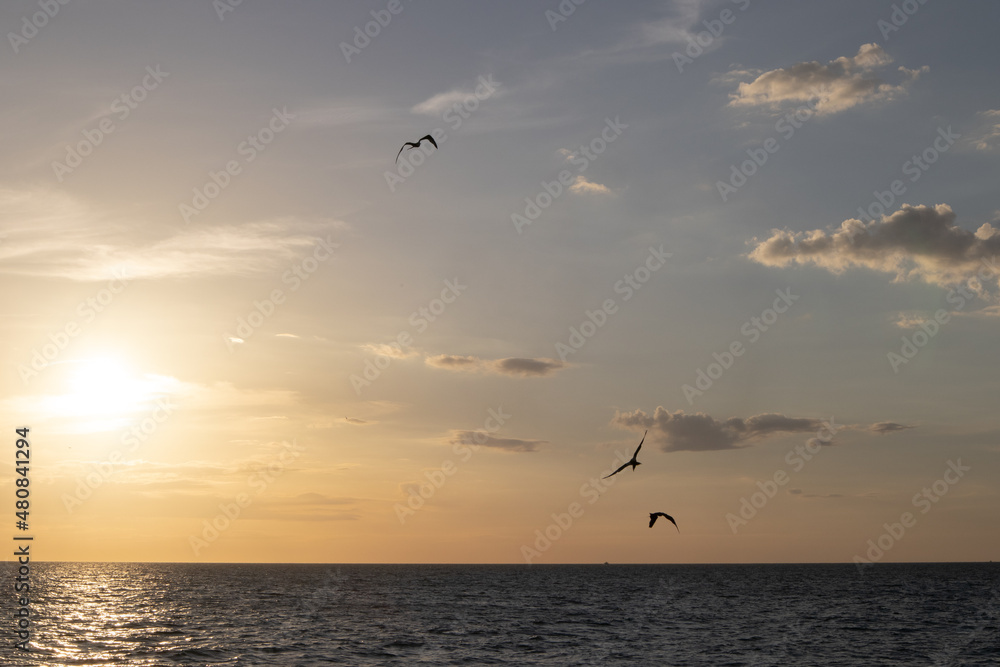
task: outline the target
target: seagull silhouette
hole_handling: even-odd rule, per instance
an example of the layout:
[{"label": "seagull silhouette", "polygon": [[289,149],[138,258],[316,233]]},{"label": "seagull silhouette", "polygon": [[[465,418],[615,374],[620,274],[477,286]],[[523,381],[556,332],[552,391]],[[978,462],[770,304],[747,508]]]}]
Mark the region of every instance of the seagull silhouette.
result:
[{"label": "seagull silhouette", "polygon": [[601,479],[605,479],[614,475],[631,465],[633,472],[637,465],[641,465],[641,462],[636,461],[636,458],[641,448],[648,430],[644,434],[644,435],[632,458],[612,473]]},{"label": "seagull silhouette", "polygon": [[662,516],[674,524],[679,533],[679,528],[673,518],[667,514],[662,512],[649,513],[650,518],[649,527],[651,528],[654,524],[659,516]]},{"label": "seagull silhouette", "polygon": [[398,163],[398,158],[402,151],[408,147],[412,149],[413,148],[417,148],[423,141],[428,140],[437,150],[438,146],[432,135],[426,135],[415,142],[406,142],[397,154],[396,163]]}]

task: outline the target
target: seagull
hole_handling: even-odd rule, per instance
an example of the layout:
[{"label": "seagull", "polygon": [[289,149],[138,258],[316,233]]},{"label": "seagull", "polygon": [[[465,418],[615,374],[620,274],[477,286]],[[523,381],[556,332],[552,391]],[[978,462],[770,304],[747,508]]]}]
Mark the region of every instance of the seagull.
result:
[{"label": "seagull", "polygon": [[402,151],[408,147],[411,148],[417,148],[423,141],[428,140],[437,150],[438,146],[432,135],[426,135],[415,142],[406,142],[397,154],[396,163],[398,163],[398,158]]},{"label": "seagull", "polygon": [[679,528],[673,518],[667,514],[662,512],[649,513],[650,518],[649,527],[651,528],[654,524],[659,516],[663,516],[672,523],[673,523],[679,532]]},{"label": "seagull", "polygon": [[631,465],[633,472],[637,465],[641,465],[641,463],[636,460],[636,458],[642,446],[645,437],[648,432],[648,429],[644,434],[644,435],[631,460],[627,462],[617,469],[617,470],[601,479],[605,479],[612,476],[616,474],[625,468]]}]

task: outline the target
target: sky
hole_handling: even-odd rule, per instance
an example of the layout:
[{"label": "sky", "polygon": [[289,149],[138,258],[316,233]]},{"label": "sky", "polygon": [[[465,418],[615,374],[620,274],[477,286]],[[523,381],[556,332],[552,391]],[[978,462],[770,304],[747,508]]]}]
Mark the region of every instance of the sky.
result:
[{"label": "sky", "polygon": [[[0,421],[8,431],[0,493],[11,504],[29,479],[27,526],[9,533],[31,536],[39,560],[366,563],[700,563],[986,561],[999,557],[998,511],[997,331],[1000,326],[1000,99],[995,88],[999,7],[992,3],[717,0],[486,2],[386,0],[344,2],[24,0],[0,7],[3,149],[0,153]],[[28,428],[29,467],[14,468],[18,428]],[[603,478],[630,459],[641,441],[640,466]],[[649,512],[667,512],[678,525],[648,525]]]}]

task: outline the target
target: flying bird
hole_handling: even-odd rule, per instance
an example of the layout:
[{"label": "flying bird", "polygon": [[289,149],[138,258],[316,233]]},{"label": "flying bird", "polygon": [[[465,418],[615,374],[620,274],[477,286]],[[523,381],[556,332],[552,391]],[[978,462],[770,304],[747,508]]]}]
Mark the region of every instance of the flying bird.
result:
[{"label": "flying bird", "polygon": [[662,516],[674,524],[679,533],[679,528],[673,518],[667,514],[662,512],[649,513],[650,518],[649,525],[650,529],[654,524],[659,516]]},{"label": "flying bird", "polygon": [[641,448],[648,430],[644,434],[644,435],[632,458],[612,473],[601,479],[605,479],[616,474],[625,468],[631,465],[633,472],[637,465],[641,465],[641,463],[636,460],[636,458]]},{"label": "flying bird", "polygon": [[406,142],[397,154],[396,163],[398,163],[398,158],[402,151],[408,147],[412,149],[413,148],[417,148],[423,141],[428,140],[437,150],[438,146],[434,138],[430,135],[426,135],[415,142]]}]

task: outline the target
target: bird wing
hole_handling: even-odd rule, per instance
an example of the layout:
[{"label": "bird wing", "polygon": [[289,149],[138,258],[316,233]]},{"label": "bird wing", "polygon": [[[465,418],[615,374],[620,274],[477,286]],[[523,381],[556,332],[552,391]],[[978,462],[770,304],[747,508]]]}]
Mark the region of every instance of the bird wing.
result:
[{"label": "bird wing", "polygon": [[630,461],[629,463],[625,463],[612,473],[602,478],[603,479],[605,479],[614,475],[630,465]]},{"label": "bird wing", "polygon": [[434,138],[429,134],[421,138],[418,143],[425,141],[423,140],[428,140],[435,148],[439,148]]},{"label": "bird wing", "polygon": [[645,437],[648,432],[648,429],[644,434],[644,435],[639,445],[635,451],[632,458],[635,460],[642,446]]},{"label": "bird wing", "polygon": [[408,144],[404,144],[401,148],[398,154],[397,153],[396,163],[398,163],[398,158],[400,155],[403,149],[405,149]]},{"label": "bird wing", "polygon": [[650,522],[649,526],[652,527],[655,522],[658,516],[662,516],[674,524],[679,533],[679,528],[674,518],[667,514],[662,512],[657,512],[655,513],[650,513]]}]

